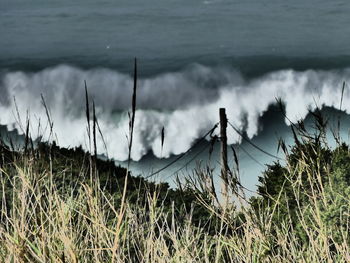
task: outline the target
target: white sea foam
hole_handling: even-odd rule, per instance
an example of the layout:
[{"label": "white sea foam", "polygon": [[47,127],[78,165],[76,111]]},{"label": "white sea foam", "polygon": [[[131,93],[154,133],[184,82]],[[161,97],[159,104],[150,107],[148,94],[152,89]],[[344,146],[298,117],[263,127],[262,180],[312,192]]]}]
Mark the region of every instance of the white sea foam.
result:
[{"label": "white sea foam", "polygon": [[[312,71],[297,72],[290,70],[277,71],[247,82],[234,69],[212,68],[199,65],[194,65],[180,72],[163,74],[150,78],[140,79],[138,88],[134,138],[131,158],[137,161],[150,150],[158,157],[166,157],[172,154],[179,154],[185,151],[200,137],[218,121],[218,108],[226,107],[229,120],[239,127],[246,127],[247,134],[251,137],[258,133],[258,119],[277,98],[281,98],[285,103],[287,116],[293,121],[305,118],[309,110],[321,105],[339,107],[342,83],[350,81],[350,69],[338,71]],[[84,87],[83,82],[87,81],[90,97],[96,102],[98,119],[107,144],[109,156],[121,161],[127,158],[128,110],[131,103],[132,80],[130,76],[107,69],[84,70],[62,65],[36,73],[8,72],[1,77],[0,91],[2,95],[0,99],[0,124],[7,125],[8,129],[16,128],[21,132],[15,105],[16,100],[21,121],[24,124],[28,113],[31,123],[30,132],[33,139],[41,135],[47,139],[48,131],[45,127],[47,120],[45,110],[41,103],[40,95],[43,95],[50,110],[54,124],[55,138],[61,146],[70,147],[81,145],[88,149],[86,129]],[[350,91],[345,89],[343,109],[350,113]],[[239,142],[241,138],[229,129],[228,143]],[[165,143],[161,154],[160,138],[161,128],[165,127]],[[98,138],[98,149],[100,153],[104,151],[102,140]]]}]

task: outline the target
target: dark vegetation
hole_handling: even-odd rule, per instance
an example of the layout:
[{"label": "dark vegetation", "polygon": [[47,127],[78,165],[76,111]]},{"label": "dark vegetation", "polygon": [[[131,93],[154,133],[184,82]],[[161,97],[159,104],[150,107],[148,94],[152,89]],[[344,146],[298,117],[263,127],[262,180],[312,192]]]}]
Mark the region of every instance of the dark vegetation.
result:
[{"label": "dark vegetation", "polygon": [[[16,175],[16,167],[21,165],[26,165],[31,168],[33,173],[40,175],[51,172],[55,188],[60,192],[65,193],[72,191],[78,193],[80,184],[89,184],[91,179],[90,174],[90,165],[93,165],[93,175],[92,180],[98,183],[99,187],[111,195],[114,199],[116,206],[120,205],[127,169],[120,166],[116,166],[113,160],[103,160],[99,158],[92,158],[94,162],[90,162],[91,156],[80,147],[70,149],[58,147],[54,141],[52,145],[41,141],[37,147],[27,152],[25,156],[22,152],[12,150],[2,142],[0,145],[0,169],[3,174],[7,174],[10,178]],[[175,215],[179,221],[184,220],[183,216],[193,210],[194,218],[194,223],[200,223],[201,220],[209,218],[209,213],[201,208],[197,201],[194,193],[189,189],[174,189],[170,188],[168,183],[157,183],[146,180],[140,176],[132,176],[128,171],[127,198],[128,203],[143,207],[148,203],[147,199],[149,195],[157,195],[157,206],[162,206],[166,211],[170,211],[174,207]],[[9,192],[13,191],[12,187],[9,181],[5,189]],[[7,200],[7,210],[11,209],[11,200]],[[0,196],[2,196],[2,191],[0,188]],[[6,194],[9,198],[12,194]]]}]

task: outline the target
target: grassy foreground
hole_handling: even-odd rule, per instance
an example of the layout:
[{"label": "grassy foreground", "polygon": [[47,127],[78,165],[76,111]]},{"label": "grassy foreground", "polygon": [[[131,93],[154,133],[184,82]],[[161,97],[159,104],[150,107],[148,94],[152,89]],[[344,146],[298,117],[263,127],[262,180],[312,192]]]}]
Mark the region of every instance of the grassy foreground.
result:
[{"label": "grassy foreground", "polygon": [[177,190],[169,189],[168,185],[150,183],[142,179],[129,176],[125,201],[122,197],[126,169],[114,166],[113,162],[94,160],[80,149],[71,150],[61,149],[54,145],[41,144],[37,149],[14,153],[2,144],[0,154],[0,262],[7,262],[350,262],[349,233],[350,213],[350,156],[349,147],[338,140],[338,146],[331,150],[325,139],[323,126],[319,121],[317,131],[310,136],[301,125],[293,129],[295,136],[295,144],[290,150],[281,142],[281,149],[285,152],[286,164],[276,163],[269,165],[260,179],[257,196],[246,201],[237,181],[237,172],[234,168],[230,173],[230,181],[223,181],[227,190],[227,200],[216,196],[219,191],[212,183],[212,169],[205,167],[196,169]]}]

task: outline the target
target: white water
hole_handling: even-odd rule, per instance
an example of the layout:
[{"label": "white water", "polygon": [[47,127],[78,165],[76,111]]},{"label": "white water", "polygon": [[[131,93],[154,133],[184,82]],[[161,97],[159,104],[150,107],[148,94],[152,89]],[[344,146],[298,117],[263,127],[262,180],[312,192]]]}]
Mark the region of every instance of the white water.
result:
[{"label": "white water", "polygon": [[[144,79],[140,79],[137,94],[137,107],[134,138],[131,158],[138,161],[150,150],[158,157],[167,157],[173,154],[179,154],[185,151],[218,121],[218,108],[225,107],[230,121],[240,128],[244,127],[251,138],[258,133],[258,119],[277,98],[281,98],[286,104],[286,114],[293,121],[305,118],[309,109],[324,105],[339,108],[343,81],[350,82],[350,69],[334,71],[309,71],[299,72],[288,70],[277,71],[246,82],[237,71],[227,68],[211,68],[199,65],[193,65],[180,72],[167,73]],[[0,85],[0,124],[5,125],[11,130],[15,128],[22,132],[20,123],[24,126],[28,114],[31,123],[30,134],[34,139],[41,135],[47,140],[49,133],[45,110],[41,103],[40,95],[43,95],[49,108],[54,125],[55,138],[61,146],[70,147],[81,145],[88,150],[85,113],[84,80],[87,81],[90,97],[96,101],[97,115],[108,149],[109,156],[119,160],[125,160],[128,154],[127,147],[128,122],[127,111],[131,102],[132,77],[107,69],[83,70],[69,66],[61,65],[35,73],[7,72],[2,75]],[[345,88],[343,108],[346,112],[350,113],[350,92]],[[239,142],[241,138],[229,128],[228,143]],[[160,146],[160,135],[163,125],[165,129],[165,141],[163,151]],[[104,152],[102,140],[98,138],[98,149],[100,153]],[[20,121],[17,116],[14,98],[16,100]]]}]

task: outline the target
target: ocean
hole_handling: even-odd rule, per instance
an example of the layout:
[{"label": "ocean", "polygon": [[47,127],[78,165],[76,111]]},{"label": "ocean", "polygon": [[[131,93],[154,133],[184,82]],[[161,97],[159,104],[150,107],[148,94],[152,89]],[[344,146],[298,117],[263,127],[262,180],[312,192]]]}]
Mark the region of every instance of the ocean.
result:
[{"label": "ocean", "polygon": [[[102,140],[98,137],[98,151],[123,164],[128,155],[127,139],[129,123],[128,114],[131,104],[133,61],[138,58],[138,84],[134,142],[131,155],[136,173],[148,174],[185,152],[219,121],[219,107],[225,107],[230,121],[261,147],[277,155],[277,142],[280,137],[288,139],[288,121],[273,109],[277,97],[284,101],[286,114],[291,121],[307,118],[309,111],[317,107],[340,108],[340,99],[343,82],[350,83],[350,3],[346,1],[331,1],[317,0],[303,1],[251,0],[244,1],[214,0],[151,0],[49,1],[0,0],[0,125],[4,125],[7,130],[22,133],[25,121],[28,117],[31,123],[30,132],[33,138],[48,138],[47,115],[42,103],[41,95],[48,106],[54,125],[54,136],[50,138],[65,147],[82,146],[89,150],[86,132],[84,82],[86,80],[90,99],[95,101],[98,120],[107,146],[107,151]],[[247,148],[242,154],[242,170],[248,185],[253,188],[265,164],[274,161],[249,146],[240,135],[228,129],[228,143]],[[341,112],[329,110],[346,117],[350,110],[350,92],[346,84]],[[195,150],[169,171],[163,171],[164,177],[169,178],[197,154]],[[207,150],[198,155],[205,163],[209,160]],[[160,138],[163,127],[165,132],[164,147]],[[213,164],[219,166],[214,157]]]}]

